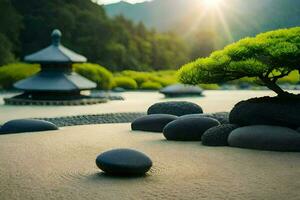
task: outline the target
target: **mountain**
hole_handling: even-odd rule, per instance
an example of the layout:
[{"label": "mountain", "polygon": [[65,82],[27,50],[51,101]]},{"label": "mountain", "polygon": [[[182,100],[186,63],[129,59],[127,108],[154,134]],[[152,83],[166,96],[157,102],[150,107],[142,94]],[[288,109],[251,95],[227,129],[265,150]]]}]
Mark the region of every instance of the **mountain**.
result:
[{"label": "mountain", "polygon": [[300,26],[300,0],[220,0],[220,5],[217,7],[208,7],[204,0],[154,0],[149,2],[133,4],[122,2],[106,5],[104,7],[109,16],[123,15],[128,18],[136,22],[142,22],[148,27],[153,27],[160,31],[174,31],[188,38],[192,37],[199,32],[204,32],[215,36],[217,43],[222,44],[234,41],[243,37],[256,35],[258,33],[280,28],[296,26]]}]

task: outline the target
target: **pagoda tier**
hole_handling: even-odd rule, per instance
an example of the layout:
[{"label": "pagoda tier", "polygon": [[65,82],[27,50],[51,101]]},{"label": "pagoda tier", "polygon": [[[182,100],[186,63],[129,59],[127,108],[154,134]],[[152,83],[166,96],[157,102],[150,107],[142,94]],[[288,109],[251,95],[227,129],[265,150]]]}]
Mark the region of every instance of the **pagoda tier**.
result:
[{"label": "pagoda tier", "polygon": [[41,71],[35,75],[26,79],[20,81],[14,84],[14,87],[18,89],[23,90],[28,93],[33,92],[49,93],[53,94],[53,92],[62,93],[80,93],[81,90],[87,90],[92,89],[96,87],[96,83],[89,80],[72,71],[72,63],[77,63],[86,62],[87,60],[85,57],[74,52],[61,45],[60,41],[61,37],[61,32],[58,30],[54,30],[52,33],[52,44],[49,46],[37,52],[27,56],[25,56],[24,61],[31,63],[37,63],[41,64]]}]

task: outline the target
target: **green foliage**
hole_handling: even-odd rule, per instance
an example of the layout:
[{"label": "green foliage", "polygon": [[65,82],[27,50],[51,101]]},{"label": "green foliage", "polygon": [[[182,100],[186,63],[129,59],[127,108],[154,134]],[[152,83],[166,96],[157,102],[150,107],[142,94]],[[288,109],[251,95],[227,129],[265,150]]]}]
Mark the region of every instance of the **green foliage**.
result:
[{"label": "green foliage", "polygon": [[19,49],[19,44],[18,42],[20,30],[22,26],[21,21],[21,17],[17,12],[12,5],[10,0],[0,0],[0,54],[0,66],[14,61],[15,59],[14,53],[15,54]]},{"label": "green foliage", "polygon": [[7,89],[11,89],[13,88],[13,84],[18,81],[33,75],[33,74],[37,73],[40,69],[39,65],[28,64],[20,63],[14,63],[0,67],[0,88]]},{"label": "green foliage", "polygon": [[162,85],[160,83],[148,81],[149,82],[143,82],[145,83],[141,84],[140,89],[145,90],[158,90],[162,88]]},{"label": "green foliage", "polygon": [[256,78],[279,95],[285,95],[286,93],[281,88],[276,85],[276,82],[282,78],[288,75],[295,70],[299,70],[300,56],[300,27],[294,27],[296,28],[282,29],[260,34],[253,38],[246,38],[227,46],[222,50],[212,53],[208,58],[201,58],[182,67],[179,71],[179,78],[181,82],[188,84],[211,83],[220,83],[240,79],[245,77]]},{"label": "green foliage", "polygon": [[[135,24],[121,16],[113,18],[108,18],[102,6],[87,0],[63,0],[65,1],[57,0],[25,0],[0,0],[0,1],[12,2],[3,7],[0,12],[5,11],[8,6],[12,5],[23,19],[21,24],[23,28],[18,39],[19,44],[12,42],[12,49],[18,48],[18,51],[14,52],[16,58],[21,58],[25,55],[29,54],[47,46],[51,41],[50,37],[51,31],[55,28],[62,30],[63,36],[62,41],[64,45],[71,49],[86,56],[90,62],[97,63],[113,71],[119,71],[127,69],[142,71],[147,71],[153,69],[176,69],[181,65],[186,62],[189,56],[188,48],[181,38],[174,34],[168,33],[158,33],[148,29],[141,23]],[[17,24],[4,16],[0,22],[0,32],[2,27],[8,24],[7,28]],[[16,31],[10,31],[11,35],[20,32],[15,28]]]},{"label": "green foliage", "polygon": [[112,88],[113,84],[113,77],[112,73],[105,68],[99,65],[95,64],[87,63],[83,63],[85,64],[74,64],[73,67],[74,71],[92,81],[96,83],[98,89],[108,90]]},{"label": "green foliage", "polygon": [[138,86],[135,80],[131,78],[127,77],[115,77],[114,80],[114,86],[115,88],[118,87],[130,90],[134,90],[138,88]]},{"label": "green foliage", "polygon": [[169,85],[177,83],[176,71],[172,70],[161,71],[145,72],[141,72],[125,70],[125,71],[120,72],[115,74],[115,76],[124,76],[129,77],[133,79],[137,82],[139,88],[142,89],[141,86],[143,83],[148,82],[152,82],[157,83],[163,87],[165,87]]},{"label": "green foliage", "polygon": [[220,89],[220,86],[217,84],[201,84],[199,85],[202,89],[207,90],[216,90]]},{"label": "green foliage", "polygon": [[14,56],[12,52],[12,45],[10,41],[8,40],[6,36],[0,33],[0,65],[6,64],[14,61]]}]

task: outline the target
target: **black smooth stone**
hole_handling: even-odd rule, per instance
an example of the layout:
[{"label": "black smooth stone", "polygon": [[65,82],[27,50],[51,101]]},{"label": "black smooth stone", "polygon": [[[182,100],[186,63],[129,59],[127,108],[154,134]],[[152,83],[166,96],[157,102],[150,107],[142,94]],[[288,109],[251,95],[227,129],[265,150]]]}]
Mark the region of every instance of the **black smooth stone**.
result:
[{"label": "black smooth stone", "polygon": [[264,97],[258,98],[250,99],[246,101],[239,102],[232,110],[229,117],[232,124],[237,124],[241,126],[260,125],[270,125],[288,127],[295,129],[300,126],[300,102],[298,98],[293,99],[289,99],[274,97]]},{"label": "black smooth stone", "polygon": [[276,126],[260,125],[255,126],[249,126],[243,127],[236,129],[230,133],[228,140],[229,145],[233,147],[237,147],[244,148],[264,150],[281,151],[286,152],[293,151],[300,152],[300,134],[296,131],[289,128]]},{"label": "black smooth stone", "polygon": [[56,125],[50,122],[44,120],[28,119],[20,119],[16,120],[12,120],[7,122],[2,126],[0,130],[0,134],[18,133],[27,132],[37,132],[42,131],[57,130],[58,128]]},{"label": "black smooth stone", "polygon": [[176,84],[174,85],[168,86],[160,90],[160,93],[164,94],[166,97],[170,97],[172,98],[176,97],[193,96],[202,96],[203,90],[198,86],[188,85],[180,84]]},{"label": "black smooth stone", "polygon": [[149,171],[152,166],[152,162],[150,158],[146,155],[145,154],[135,150],[129,149],[114,149],[116,150],[111,150],[103,153],[98,156],[96,160],[96,164],[100,169],[109,174],[113,175],[138,176],[143,175],[147,172]]},{"label": "black smooth stone", "polygon": [[205,132],[202,136],[202,144],[208,146],[228,146],[228,139],[229,135],[231,132],[239,127],[238,125],[230,124],[224,124],[214,127],[211,128],[206,131]]},{"label": "black smooth stone", "polygon": [[164,135],[167,140],[184,141],[201,141],[201,138],[204,132],[210,128],[216,126],[220,125],[220,123],[216,120],[211,118],[203,117],[189,117],[191,118],[178,119],[174,121],[169,123],[164,129],[163,132]]},{"label": "black smooth stone", "polygon": [[157,103],[151,106],[147,111],[148,115],[155,114],[168,114],[177,116],[181,116],[191,114],[199,114],[203,113],[203,112],[202,108],[198,105],[194,103],[190,102],[182,101],[171,101],[169,102],[165,102]]},{"label": "black smooth stone", "polygon": [[196,117],[206,117],[215,119],[221,123],[222,124],[229,124],[229,113],[227,112],[216,112],[218,113],[213,113],[205,114],[207,113],[199,114],[192,114],[184,115],[180,117],[181,119],[185,118]]},{"label": "black smooth stone", "polygon": [[176,120],[178,117],[173,115],[163,114],[152,114],[154,115],[149,115],[136,119],[131,125],[132,130],[146,131],[153,132],[162,132],[164,127],[169,123],[172,121]]}]

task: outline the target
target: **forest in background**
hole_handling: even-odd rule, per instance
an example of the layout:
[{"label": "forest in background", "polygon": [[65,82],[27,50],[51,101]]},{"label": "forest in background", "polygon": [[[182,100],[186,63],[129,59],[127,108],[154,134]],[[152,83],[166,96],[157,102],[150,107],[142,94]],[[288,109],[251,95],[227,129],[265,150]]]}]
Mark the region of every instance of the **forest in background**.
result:
[{"label": "forest in background", "polygon": [[136,24],[128,20],[121,16],[110,18],[107,16],[103,7],[88,0],[25,0],[0,0],[0,66],[9,63],[17,61],[21,61],[24,55],[32,53],[49,45],[51,40],[50,36],[51,32],[55,27],[62,31],[63,35],[62,41],[65,46],[77,52],[86,56],[90,62],[99,64],[113,71],[120,71],[126,69],[141,71],[146,71],[166,69],[176,69],[184,63],[188,61],[191,53],[189,48],[181,38],[174,33],[159,33],[152,29],[148,29],[141,23]]},{"label": "forest in background", "polygon": [[[151,2],[131,5],[123,2],[105,6],[101,6],[89,0],[0,0],[0,66],[9,63],[22,61],[23,57],[49,45],[51,31],[55,28],[59,28],[63,33],[62,41],[65,46],[87,57],[89,62],[96,63],[107,68],[112,71],[132,70],[141,71],[166,70],[175,70],[183,64],[200,57],[206,57],[213,51],[221,48],[226,44],[243,37],[272,29],[300,25],[300,0],[266,0],[262,2],[258,0],[231,0],[232,5],[223,7],[224,17],[228,26],[232,31],[232,38],[224,41],[225,34],[220,20],[214,27],[208,26],[212,15],[208,15],[199,21],[198,17],[207,12],[201,5],[193,6],[197,0],[156,0]],[[156,29],[150,28],[149,22],[157,23]],[[162,32],[161,27],[168,27],[168,31]],[[167,12],[171,6],[173,12]],[[218,41],[222,44],[217,46]]]}]

